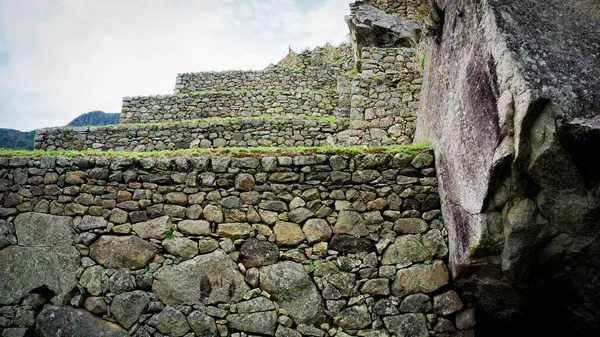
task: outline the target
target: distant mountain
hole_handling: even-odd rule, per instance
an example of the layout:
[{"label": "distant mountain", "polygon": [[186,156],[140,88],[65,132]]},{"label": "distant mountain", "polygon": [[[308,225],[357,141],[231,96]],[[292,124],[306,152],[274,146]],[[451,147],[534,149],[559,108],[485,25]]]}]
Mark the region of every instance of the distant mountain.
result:
[{"label": "distant mountain", "polygon": [[120,113],[106,113],[102,111],[92,111],[81,115],[71,121],[67,126],[82,126],[99,125],[118,124]]},{"label": "distant mountain", "polygon": [[34,139],[35,135],[35,131],[23,132],[18,130],[10,129],[6,129],[0,128],[0,148],[12,149],[16,149],[33,150]]},{"label": "distant mountain", "polygon": [[[33,148],[35,134],[35,130],[27,132],[11,129],[4,129],[0,128],[0,148],[15,149],[32,150]],[[67,126],[79,126],[98,125],[119,124],[119,113],[106,113],[102,111],[90,111],[92,112],[85,113],[72,120]]]}]

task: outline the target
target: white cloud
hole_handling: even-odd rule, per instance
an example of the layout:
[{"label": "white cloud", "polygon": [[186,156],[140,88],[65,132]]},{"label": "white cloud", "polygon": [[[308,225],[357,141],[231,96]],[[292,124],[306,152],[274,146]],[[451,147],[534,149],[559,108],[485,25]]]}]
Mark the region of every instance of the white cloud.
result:
[{"label": "white cloud", "polygon": [[348,30],[342,18],[348,11],[349,0],[326,0],[308,9],[301,0],[103,0],[0,0],[0,34],[4,35],[4,44],[0,44],[10,55],[9,64],[0,64],[0,126],[27,130],[41,127],[63,125],[80,114],[91,110],[120,111],[122,96],[172,93],[177,72],[235,69],[261,69],[285,56],[289,44],[297,51],[329,42],[338,43],[344,40]]}]

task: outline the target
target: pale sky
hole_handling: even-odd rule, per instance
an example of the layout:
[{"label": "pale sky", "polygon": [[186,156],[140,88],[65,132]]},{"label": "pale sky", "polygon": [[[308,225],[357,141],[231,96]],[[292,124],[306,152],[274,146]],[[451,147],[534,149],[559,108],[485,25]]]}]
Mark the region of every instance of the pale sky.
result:
[{"label": "pale sky", "polygon": [[177,73],[235,69],[264,69],[268,64],[277,62],[287,54],[289,45],[297,52],[329,42],[336,45],[347,40],[348,28],[343,19],[349,12],[348,4],[353,0],[0,0],[0,128],[11,128],[27,131],[36,128],[65,125],[80,114],[90,111],[120,112],[122,96],[172,94]]}]

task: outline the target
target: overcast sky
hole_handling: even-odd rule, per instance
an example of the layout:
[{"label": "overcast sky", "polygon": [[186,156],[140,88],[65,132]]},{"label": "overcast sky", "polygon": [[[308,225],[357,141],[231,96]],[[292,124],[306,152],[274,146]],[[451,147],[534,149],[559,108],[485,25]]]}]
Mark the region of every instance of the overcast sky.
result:
[{"label": "overcast sky", "polygon": [[65,125],[80,114],[90,111],[120,112],[122,96],[172,94],[177,73],[210,70],[245,69],[262,69],[286,56],[289,44],[295,52],[327,43],[338,44],[347,40],[348,29],[342,17],[350,12],[348,6],[351,0],[0,0],[0,128],[12,128],[26,131],[42,127]]}]

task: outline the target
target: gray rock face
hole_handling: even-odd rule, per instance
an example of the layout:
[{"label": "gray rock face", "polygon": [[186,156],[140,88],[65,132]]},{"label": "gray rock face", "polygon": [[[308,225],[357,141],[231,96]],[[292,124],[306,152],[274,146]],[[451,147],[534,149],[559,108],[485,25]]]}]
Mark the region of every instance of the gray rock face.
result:
[{"label": "gray rock face", "polygon": [[230,327],[237,330],[252,333],[256,333],[273,336],[274,335],[277,321],[277,315],[275,311],[265,311],[263,312],[249,313],[229,314],[226,318]]},{"label": "gray rock face", "polygon": [[388,330],[392,333],[394,333],[399,337],[428,337],[429,333],[427,327],[425,316],[422,314],[416,314],[408,314],[393,316],[388,316],[383,318],[383,321]]},{"label": "gray rock face", "polygon": [[404,294],[425,293],[429,293],[438,289],[448,283],[449,274],[443,262],[438,260],[429,265],[420,264],[412,266],[408,268],[399,270],[396,275],[396,279],[392,285],[392,291],[394,295]]},{"label": "gray rock face", "polygon": [[35,335],[41,337],[68,336],[87,336],[110,337],[125,337],[130,335],[127,332],[116,324],[105,321],[83,310],[78,310],[68,307],[62,307],[50,306],[41,312],[36,318]]},{"label": "gray rock face", "polygon": [[171,239],[165,239],[162,244],[168,252],[175,256],[180,257],[184,259],[189,259],[193,257],[198,254],[198,245],[195,241],[185,238],[176,237]]},{"label": "gray rock face", "polygon": [[210,223],[204,220],[183,220],[178,223],[178,228],[183,234],[188,235],[195,235],[193,236],[202,235],[209,235],[211,231],[210,228]]},{"label": "gray rock face", "polygon": [[32,247],[10,246],[0,251],[0,299],[0,305],[6,305],[15,303],[32,290],[44,286],[56,294],[51,303],[58,305],[68,304],[69,299],[68,294],[77,286],[77,272],[80,262],[80,256],[76,249],[68,246],[60,247]]},{"label": "gray rock face", "polygon": [[368,311],[367,307],[364,305],[347,308],[334,317],[334,323],[340,327],[347,329],[361,329],[367,327],[371,322],[371,318]]},{"label": "gray rock face", "polygon": [[133,292],[118,294],[113,300],[111,304],[111,312],[122,326],[128,329],[134,325],[147,308],[150,301],[150,297],[148,293],[141,291],[133,291]]},{"label": "gray rock face", "polygon": [[190,326],[187,321],[185,316],[178,310],[170,306],[167,306],[158,314],[154,316],[151,320],[151,324],[155,326],[158,330],[164,334],[175,337],[182,337],[190,330]]},{"label": "gray rock face", "polygon": [[301,265],[290,261],[284,261],[276,264],[260,268],[260,288],[272,295],[275,300],[284,308],[285,308],[297,324],[314,324],[323,322],[325,318],[322,299],[316,287]]},{"label": "gray rock face", "polygon": [[202,313],[198,311],[194,311],[187,317],[187,321],[197,337],[218,337],[218,331],[214,319],[209,316]]},{"label": "gray rock face", "polygon": [[365,236],[369,233],[366,227],[366,223],[362,216],[358,212],[352,211],[340,211],[336,224],[333,229],[334,234],[345,234],[352,235],[357,237],[361,236]]},{"label": "gray rock face", "polygon": [[32,212],[19,214],[14,220],[15,228],[19,245],[31,247],[40,246],[68,246],[73,244],[73,219],[70,217],[64,217]]},{"label": "gray rock face", "polygon": [[148,242],[136,236],[103,236],[90,246],[90,255],[94,260],[103,265],[110,268],[124,268],[139,269],[148,265],[152,260],[156,253],[156,248]]},{"label": "gray rock face", "polygon": [[133,230],[142,238],[164,239],[168,232],[172,231],[172,224],[170,220],[169,216],[164,216],[159,218],[154,219],[144,222],[137,223],[132,226]]},{"label": "gray rock face", "polygon": [[276,244],[266,241],[260,241],[252,237],[244,242],[240,250],[241,261],[247,269],[249,268],[267,265],[275,263],[279,257],[279,251]]},{"label": "gray rock face", "polygon": [[152,289],[164,303],[171,305],[213,304],[220,302],[238,302],[249,289],[245,283],[243,275],[239,273],[236,265],[221,249],[208,254],[202,255],[176,265],[164,266],[153,274],[154,278]]},{"label": "gray rock face", "polygon": [[[449,231],[452,269],[455,277],[468,279],[470,274],[461,275],[459,271],[464,270],[479,275],[472,287],[478,289],[481,309],[499,321],[489,332],[503,331],[508,336],[523,328],[511,328],[498,305],[521,316],[540,334],[584,335],[595,332],[600,323],[600,306],[588,303],[600,303],[600,283],[589,281],[599,277],[600,266],[598,232],[598,224],[600,202],[596,193],[600,179],[597,156],[600,133],[599,114],[600,70],[596,50],[598,30],[588,28],[600,26],[600,7],[597,1],[586,0],[574,2],[506,1],[490,1],[484,5],[449,3],[445,8],[445,31],[439,44],[429,42],[426,49],[427,60],[444,60],[440,63],[427,61],[415,142],[428,139],[434,146],[441,192],[443,212]],[[485,279],[502,275],[506,281],[490,285]],[[551,300],[549,294],[564,293],[564,301]],[[449,34],[448,28],[459,22],[466,24]],[[464,17],[480,17],[477,21],[463,22]],[[540,326],[548,327],[544,333],[539,330]],[[529,304],[532,298],[543,299]]]},{"label": "gray rock face", "polygon": [[381,263],[384,264],[397,264],[411,262],[420,262],[429,258],[429,251],[423,246],[419,240],[419,236],[415,235],[406,235],[397,237],[395,243],[387,248],[383,255]]}]

